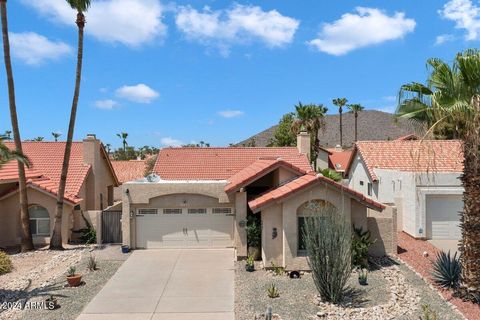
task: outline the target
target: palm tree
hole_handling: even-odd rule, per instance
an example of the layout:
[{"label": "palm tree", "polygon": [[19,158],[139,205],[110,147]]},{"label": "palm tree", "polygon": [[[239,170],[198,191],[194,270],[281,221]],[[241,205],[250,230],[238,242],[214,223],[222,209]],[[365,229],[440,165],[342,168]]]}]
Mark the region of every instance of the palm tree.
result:
[{"label": "palm tree", "polygon": [[4,140],[11,140],[11,136],[12,132],[13,131],[7,130],[5,132]]},{"label": "palm tree", "polygon": [[28,158],[24,155],[19,153],[15,150],[11,150],[4,144],[4,140],[7,140],[5,136],[0,136],[0,169],[3,164],[4,164],[12,160],[14,160],[18,161],[22,163],[26,166],[29,167],[30,164]]},{"label": "palm tree", "polygon": [[110,154],[111,148],[111,144],[107,143],[105,146],[107,151],[107,154],[111,155]]},{"label": "palm tree", "polygon": [[351,104],[347,106],[349,109],[354,115],[355,122],[354,123],[354,140],[355,142],[358,141],[358,113],[363,110],[364,110],[364,107],[359,104]]},{"label": "palm tree", "polygon": [[318,136],[320,129],[324,129],[325,127],[324,117],[328,109],[321,104],[311,104],[303,105],[300,101],[295,107],[296,111],[295,115],[295,119],[292,124],[292,130],[296,135],[303,129],[310,133],[312,143],[311,150],[311,157],[310,161],[314,163],[314,167],[316,168],[316,163],[317,155],[320,149],[320,145]]},{"label": "palm tree", "polygon": [[430,72],[426,85],[415,83],[403,85],[400,90],[397,113],[399,117],[421,121],[429,126],[427,134],[434,132],[436,128],[443,126],[453,131],[453,136],[463,140],[464,156],[464,169],[461,179],[464,189],[463,197],[464,205],[460,220],[461,220],[462,237],[459,246],[461,254],[462,274],[462,287],[459,293],[464,297],[480,296],[480,206],[478,201],[480,194],[480,50],[468,50],[457,54],[451,66],[440,59],[429,59],[427,63]]},{"label": "palm tree", "polygon": [[122,140],[123,150],[126,155],[126,148],[128,145],[127,141],[128,133],[124,132],[120,132],[122,133],[115,134]]},{"label": "palm tree", "polygon": [[34,138],[31,140],[37,142],[42,142],[44,139],[44,137],[39,136]]},{"label": "palm tree", "polygon": [[62,135],[61,133],[57,132],[53,132],[51,133],[54,138],[54,141],[57,142],[59,137]]},{"label": "palm tree", "polygon": [[75,85],[68,130],[62,169],[57,197],[57,203],[54,227],[50,243],[50,249],[59,250],[63,250],[61,231],[64,196],[68,171],[70,157],[73,137],[80,90],[83,56],[83,40],[85,21],[84,11],[85,13],[90,6],[90,0],[66,0],[70,7],[78,12],[76,22],[78,29],[78,37],[77,60],[75,83]]},{"label": "palm tree", "polygon": [[332,102],[334,105],[338,107],[339,111],[339,120],[340,138],[340,146],[344,147],[343,146],[343,130],[342,119],[343,105],[344,107],[347,103],[349,101],[345,98],[336,98],[338,99],[333,99]]},{"label": "palm tree", "polygon": [[[0,9],[2,29],[4,56],[7,78],[9,105],[15,149],[16,154],[23,154],[21,139],[19,128],[16,106],[15,95],[14,81],[10,55],[10,48],[7,15],[7,0],[0,0]],[[24,163],[22,161],[18,161],[19,186],[20,206],[20,216],[22,233],[21,248],[22,253],[34,249],[30,228],[30,222],[28,210],[28,202],[26,186],[26,180]]]}]

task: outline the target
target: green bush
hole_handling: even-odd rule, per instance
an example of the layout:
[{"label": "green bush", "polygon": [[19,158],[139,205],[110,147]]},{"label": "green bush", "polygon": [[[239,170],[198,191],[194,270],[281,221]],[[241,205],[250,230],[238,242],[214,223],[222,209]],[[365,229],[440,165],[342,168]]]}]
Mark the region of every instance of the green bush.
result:
[{"label": "green bush", "polygon": [[327,206],[315,205],[310,214],[305,220],[303,231],[307,252],[307,259],[312,272],[313,280],[322,300],[337,303],[341,301],[347,289],[347,282],[352,272],[351,265],[351,229],[350,225],[342,212],[339,212],[334,206]]},{"label": "green bush", "polygon": [[455,289],[459,287],[460,281],[461,268],[460,259],[456,252],[452,258],[450,252],[446,253],[443,251],[437,253],[436,260],[433,264],[433,268],[432,277],[435,282],[439,285],[444,288],[451,288]]},{"label": "green bush", "polygon": [[1,251],[0,252],[0,275],[2,275],[11,272],[13,267],[10,258],[5,252]]},{"label": "green bush", "polygon": [[254,247],[259,248],[261,245],[261,221],[260,214],[249,214],[247,217],[247,224],[246,228],[247,236],[247,246],[250,247]]},{"label": "green bush", "polygon": [[368,268],[368,252],[369,248],[376,240],[371,240],[371,236],[370,231],[364,231],[361,227],[356,229],[353,225],[354,232],[352,236],[352,249],[351,247],[352,255],[352,267],[359,268]]}]

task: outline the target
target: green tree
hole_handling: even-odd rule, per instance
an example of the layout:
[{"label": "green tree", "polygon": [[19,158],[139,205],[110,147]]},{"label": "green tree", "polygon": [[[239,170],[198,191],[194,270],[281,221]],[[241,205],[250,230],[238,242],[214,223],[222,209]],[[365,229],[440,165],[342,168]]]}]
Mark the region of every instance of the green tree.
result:
[{"label": "green tree", "polygon": [[13,131],[7,130],[5,131],[4,140],[11,140],[11,136],[12,132]]},{"label": "green tree", "polygon": [[128,144],[127,142],[128,134],[129,133],[123,132],[115,134],[122,140],[123,149],[126,154],[126,152]]},{"label": "green tree", "polygon": [[57,132],[53,132],[51,133],[53,137],[55,142],[57,142],[59,137],[62,135],[61,133]]},{"label": "green tree", "polygon": [[86,12],[90,6],[90,0],[66,0],[72,9],[76,10],[77,12],[76,24],[78,28],[77,67],[76,68],[75,85],[72,104],[68,130],[64,156],[57,197],[57,205],[55,215],[55,219],[53,231],[50,243],[50,249],[59,250],[63,250],[61,230],[63,211],[65,189],[69,165],[72,144],[77,110],[80,91],[83,57],[83,42],[85,22],[84,12]]},{"label": "green tree", "polygon": [[320,173],[325,177],[337,182],[340,182],[342,179],[343,178],[341,174],[329,168],[326,168],[320,171]]},{"label": "green tree", "polygon": [[348,107],[351,113],[352,112],[354,115],[355,122],[354,129],[354,140],[355,142],[358,141],[358,113],[364,110],[364,107],[359,104],[350,104],[346,107]]},{"label": "green tree", "polygon": [[10,149],[4,144],[4,140],[7,140],[5,136],[0,136],[0,167],[1,169],[2,165],[12,160],[21,162],[22,163],[26,166],[28,167],[30,163],[29,162],[28,158],[24,155],[19,153],[15,150]]},{"label": "green tree", "polygon": [[464,171],[461,178],[464,189],[463,197],[464,205],[461,215],[461,223],[462,237],[459,245],[461,254],[462,274],[462,286],[460,293],[465,296],[480,296],[480,207],[479,203],[480,195],[480,50],[467,50],[457,54],[451,65],[437,58],[428,59],[429,74],[426,85],[415,83],[406,84],[401,87],[399,97],[399,104],[396,112],[398,117],[412,119],[426,123],[429,127],[428,133],[432,133],[437,128],[443,125],[453,131],[453,136],[463,140],[464,158]]},{"label": "green tree", "polygon": [[292,128],[293,133],[296,135],[303,129],[309,133],[311,137],[311,157],[310,161],[314,163],[314,167],[316,170],[316,161],[318,153],[320,149],[320,145],[318,136],[320,129],[324,130],[325,126],[324,118],[326,113],[329,110],[321,104],[309,104],[303,105],[300,101],[295,107],[296,111],[295,116],[295,120],[293,121]]},{"label": "green tree", "polygon": [[33,137],[32,141],[39,142],[40,142],[44,141],[44,137],[40,136],[38,136],[34,138]]},{"label": "green tree", "polygon": [[343,128],[342,117],[343,107],[347,104],[348,100],[345,98],[335,98],[337,99],[333,99],[332,102],[334,105],[338,107],[339,113],[339,123],[340,141],[340,146],[343,146]]},{"label": "green tree", "polygon": [[283,115],[275,131],[274,136],[272,140],[269,144],[269,146],[278,147],[288,147],[296,145],[296,135],[292,132],[293,123],[295,119],[295,113],[291,112]]},{"label": "green tree", "polygon": [[[4,60],[6,71],[8,92],[10,115],[11,121],[16,154],[23,154],[22,145],[19,127],[16,104],[13,72],[11,63],[7,13],[7,0],[0,0],[0,11],[2,27],[3,45]],[[28,210],[28,202],[26,184],[26,179],[24,163],[21,161],[16,161],[18,162],[20,209],[20,217],[22,234],[21,247],[22,252],[28,251],[34,249],[30,227],[30,222]]]}]

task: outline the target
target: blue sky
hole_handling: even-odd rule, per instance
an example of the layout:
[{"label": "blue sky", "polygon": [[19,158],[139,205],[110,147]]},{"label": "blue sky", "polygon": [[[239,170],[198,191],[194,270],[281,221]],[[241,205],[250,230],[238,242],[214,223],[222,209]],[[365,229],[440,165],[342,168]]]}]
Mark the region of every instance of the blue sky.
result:
[{"label": "blue sky", "polygon": [[[87,17],[83,77],[75,137],[78,141],[88,133],[95,133],[105,143],[120,147],[121,141],[115,134],[122,131],[129,133],[129,144],[135,146],[152,145],[157,147],[203,140],[219,146],[244,139],[278,122],[282,114],[292,110],[297,101],[326,104],[333,114],[332,98],[347,97],[351,103],[360,103],[369,109],[394,111],[396,95],[401,84],[412,81],[424,81],[427,74],[425,62],[428,57],[438,57],[450,61],[456,52],[477,46],[480,35],[480,2],[467,0],[437,1],[256,1],[244,2],[218,1],[98,0],[93,2]],[[66,134],[73,90],[77,34],[74,26],[75,14],[63,0],[8,1],[8,9],[17,100],[22,139],[43,136],[49,141],[53,130]],[[10,128],[5,73],[2,65],[0,76],[0,133]]]}]

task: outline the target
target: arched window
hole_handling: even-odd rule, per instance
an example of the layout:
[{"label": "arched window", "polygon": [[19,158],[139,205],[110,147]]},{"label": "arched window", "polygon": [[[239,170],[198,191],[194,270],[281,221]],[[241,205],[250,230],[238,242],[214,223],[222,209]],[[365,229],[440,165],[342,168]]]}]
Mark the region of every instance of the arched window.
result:
[{"label": "arched window", "polygon": [[306,245],[304,237],[304,231],[303,233],[306,218],[309,216],[321,213],[322,210],[327,207],[333,207],[332,204],[324,200],[317,199],[313,200],[303,203],[297,210],[297,229],[298,245],[297,249],[300,254],[306,253]]},{"label": "arched window", "polygon": [[48,211],[43,207],[38,205],[34,205],[29,208],[30,223],[30,227],[32,235],[43,236],[50,236],[50,217]]}]

